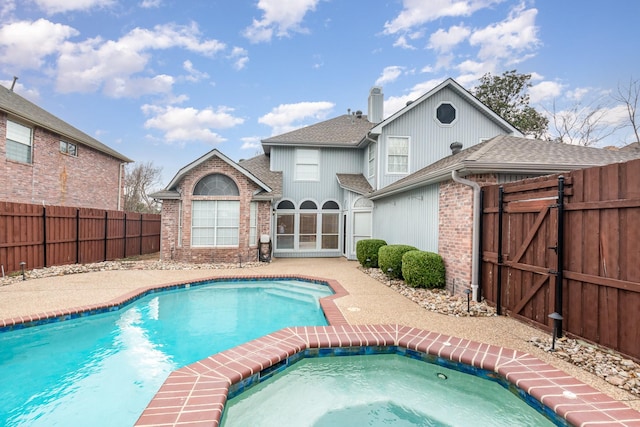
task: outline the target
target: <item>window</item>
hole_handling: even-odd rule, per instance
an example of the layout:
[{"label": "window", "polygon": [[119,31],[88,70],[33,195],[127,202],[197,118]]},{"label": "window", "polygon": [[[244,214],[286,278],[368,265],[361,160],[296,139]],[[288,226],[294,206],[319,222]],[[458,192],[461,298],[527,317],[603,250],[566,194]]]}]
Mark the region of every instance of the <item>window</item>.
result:
[{"label": "window", "polygon": [[32,163],[32,129],[15,122],[7,120],[6,139],[6,155],[7,159],[27,163]]},{"label": "window", "polygon": [[296,149],[295,156],[295,180],[312,181],[318,181],[320,177],[319,174],[319,151],[312,149]]},{"label": "window", "polygon": [[368,147],[368,177],[373,177],[375,174],[375,158],[376,144],[371,143]]},{"label": "window", "polygon": [[339,207],[337,203],[332,201],[329,201],[324,203],[322,207],[323,211],[321,215],[322,219],[322,225],[321,248],[324,249],[339,249]]},{"label": "window", "polygon": [[238,246],[239,236],[239,201],[196,200],[192,202],[192,246],[208,247],[225,246]]},{"label": "window", "polygon": [[276,249],[294,249],[295,223],[295,211],[294,213],[295,206],[290,200],[284,200],[277,205],[276,228]]},{"label": "window", "polygon": [[307,200],[302,203],[300,207],[300,216],[299,249],[316,249],[317,233],[317,221],[318,217],[317,210],[317,206],[314,202]]},{"label": "window", "polygon": [[388,137],[387,164],[387,173],[408,173],[409,145],[409,137]]},{"label": "window", "polygon": [[250,216],[249,239],[249,245],[253,246],[257,245],[258,239],[257,233],[258,229],[257,222],[258,222],[257,218],[258,204],[255,202],[250,202]]},{"label": "window", "polygon": [[449,125],[455,121],[456,117],[456,109],[452,104],[448,103],[442,103],[437,107],[436,112],[436,117],[438,121],[442,124]]},{"label": "window", "polygon": [[297,210],[292,201],[284,200],[277,205],[276,222],[276,250],[329,250],[334,251],[339,250],[340,238],[340,208],[337,202],[331,201],[325,202],[320,210],[317,203],[311,200],[304,200]]},{"label": "window", "polygon": [[239,190],[232,178],[222,174],[212,174],[204,177],[195,186],[193,194],[195,195],[212,196],[239,196]]},{"label": "window", "polygon": [[76,144],[70,143],[64,141],[60,141],[60,151],[61,153],[76,157],[77,155],[77,148]]}]

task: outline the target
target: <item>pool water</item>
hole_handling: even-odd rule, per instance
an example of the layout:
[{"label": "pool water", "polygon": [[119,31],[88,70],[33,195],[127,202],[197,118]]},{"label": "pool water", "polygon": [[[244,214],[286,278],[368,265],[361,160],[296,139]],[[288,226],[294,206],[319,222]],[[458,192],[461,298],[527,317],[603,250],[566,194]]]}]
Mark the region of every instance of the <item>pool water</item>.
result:
[{"label": "pool water", "polygon": [[323,325],[328,324],[317,300],[332,293],[328,286],[299,280],[271,281],[248,281],[216,282],[180,290],[157,293],[140,299],[118,311],[0,333],[0,426],[132,426],[171,371],[285,327]]},{"label": "pool water", "polygon": [[553,426],[553,423],[497,382],[423,361],[395,354],[304,358],[283,371],[243,392],[227,402],[221,426],[337,427],[364,426],[380,427],[392,425],[397,427],[420,426],[510,426]]}]

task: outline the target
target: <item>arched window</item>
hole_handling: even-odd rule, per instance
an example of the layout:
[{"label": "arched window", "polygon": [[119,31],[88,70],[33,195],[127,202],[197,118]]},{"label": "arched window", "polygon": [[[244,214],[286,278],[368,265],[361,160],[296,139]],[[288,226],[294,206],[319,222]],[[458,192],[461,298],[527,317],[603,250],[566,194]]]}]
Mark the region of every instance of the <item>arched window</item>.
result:
[{"label": "arched window", "polygon": [[293,202],[289,200],[282,200],[277,204],[276,227],[276,249],[294,249],[295,223],[295,206]]},{"label": "arched window", "polygon": [[235,182],[229,177],[222,174],[216,173],[205,176],[195,186],[193,194],[199,196],[239,196],[239,191]]},{"label": "arched window", "polygon": [[[236,200],[192,200],[192,247],[236,247],[239,243],[240,202]],[[239,196],[239,191],[235,182],[228,176],[216,173],[204,177],[195,185],[193,196]]]},{"label": "arched window", "polygon": [[322,206],[321,220],[322,224],[321,249],[339,249],[339,229],[340,215],[338,202],[333,201],[326,201]]},{"label": "arched window", "polygon": [[317,207],[316,203],[310,200],[305,200],[300,204],[299,225],[299,234],[298,239],[299,245],[299,249],[316,249],[318,216]]},{"label": "arched window", "polygon": [[291,210],[295,209],[295,206],[292,201],[287,200],[283,200],[285,201],[281,201],[277,206],[277,209],[282,210]]}]

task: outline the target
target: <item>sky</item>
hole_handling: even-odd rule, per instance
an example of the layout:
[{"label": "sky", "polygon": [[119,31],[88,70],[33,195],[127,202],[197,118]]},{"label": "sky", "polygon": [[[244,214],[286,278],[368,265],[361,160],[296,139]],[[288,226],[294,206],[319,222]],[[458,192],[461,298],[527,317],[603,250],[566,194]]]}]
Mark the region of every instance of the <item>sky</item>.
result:
[{"label": "sky", "polygon": [[[15,92],[140,164],[149,162],[162,170],[158,189],[165,187],[180,168],[215,148],[236,162],[262,153],[260,140],[359,109],[366,114],[368,93],[373,86],[383,87],[385,117],[450,77],[471,91],[486,72],[497,76],[509,70],[531,75],[530,104],[541,112],[559,112],[590,106],[604,107],[605,121],[614,125],[625,123],[625,111],[611,96],[640,76],[637,30],[640,18],[639,0],[563,0],[199,0],[1,0],[0,5],[0,84],[10,88],[16,75]],[[606,145],[622,146],[633,141],[631,128],[624,128],[607,138]]]}]

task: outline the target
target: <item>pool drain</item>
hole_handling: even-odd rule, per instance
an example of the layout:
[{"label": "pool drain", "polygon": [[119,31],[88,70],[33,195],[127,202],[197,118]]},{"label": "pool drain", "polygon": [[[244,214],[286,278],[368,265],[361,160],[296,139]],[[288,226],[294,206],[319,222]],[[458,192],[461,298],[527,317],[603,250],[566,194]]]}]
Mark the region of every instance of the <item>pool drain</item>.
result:
[{"label": "pool drain", "polygon": [[438,379],[444,380],[448,379],[447,375],[443,373],[437,373],[436,375]]}]

